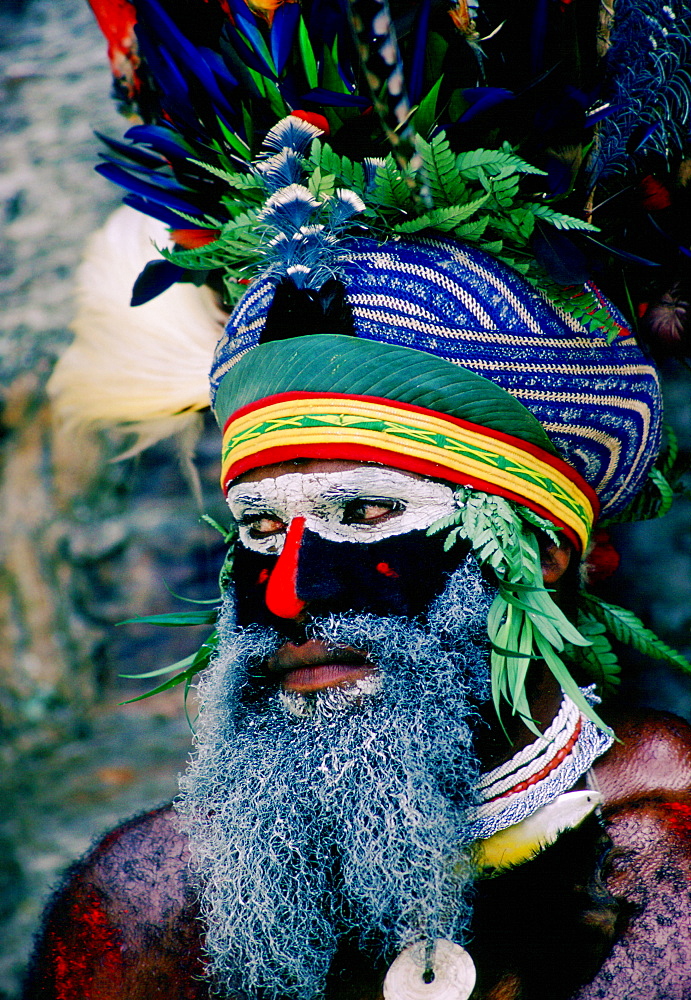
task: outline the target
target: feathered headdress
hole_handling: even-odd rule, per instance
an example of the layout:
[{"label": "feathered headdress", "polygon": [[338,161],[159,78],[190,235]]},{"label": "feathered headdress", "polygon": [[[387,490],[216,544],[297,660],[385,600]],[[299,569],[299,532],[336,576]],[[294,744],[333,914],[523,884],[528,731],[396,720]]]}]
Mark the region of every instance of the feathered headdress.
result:
[{"label": "feathered headdress", "polygon": [[[175,245],[147,264],[134,285],[135,308],[191,279],[211,287],[232,315],[213,357],[211,398],[224,432],[223,481],[285,453],[355,457],[444,477],[459,485],[459,516],[438,529],[469,540],[500,580],[500,594],[489,620],[495,702],[505,698],[527,719],[524,681],[530,657],[541,656],[571,696],[592,716],[565,666],[573,646],[599,681],[615,682],[617,669],[605,629],[679,665],[684,661],[622,610],[584,596],[578,630],[562,616],[542,586],[534,529],[561,530],[585,551],[597,512],[619,519],[664,512],[677,471],[673,445],[660,461],[661,411],[656,371],[632,337],[636,314],[650,334],[680,350],[685,334],[689,250],[680,240],[679,218],[688,212],[686,142],[691,105],[686,56],[691,40],[685,4],[617,0],[615,8],[595,0],[542,0],[520,5],[499,0],[423,0],[415,5],[374,0],[273,0],[248,4],[241,0],[136,0],[117,4],[92,2],[109,42],[119,98],[140,117],[122,142],[108,137],[99,172],[126,189],[125,202],[167,227]],[[171,393],[170,416],[195,405]],[[180,678],[200,669],[206,652]],[[158,401],[148,415],[164,419]],[[67,381],[65,360],[55,379]]]}]

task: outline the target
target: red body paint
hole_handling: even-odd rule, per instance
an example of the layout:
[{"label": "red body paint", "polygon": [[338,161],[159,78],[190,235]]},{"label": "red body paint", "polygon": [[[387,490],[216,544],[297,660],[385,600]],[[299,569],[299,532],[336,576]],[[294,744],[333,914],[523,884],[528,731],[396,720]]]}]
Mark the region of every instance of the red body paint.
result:
[{"label": "red body paint", "polygon": [[282,551],[268,581],[265,600],[268,608],[272,614],[282,618],[295,618],[305,609],[305,603],[297,595],[298,556],[305,525],[305,517],[295,517],[289,525]]}]

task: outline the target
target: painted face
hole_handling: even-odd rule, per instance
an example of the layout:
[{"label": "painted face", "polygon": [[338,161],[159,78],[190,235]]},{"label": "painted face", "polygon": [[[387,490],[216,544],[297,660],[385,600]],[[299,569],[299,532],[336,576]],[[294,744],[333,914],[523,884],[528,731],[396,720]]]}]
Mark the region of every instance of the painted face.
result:
[{"label": "painted face", "polygon": [[457,565],[463,553],[443,551],[443,536],[426,537],[426,529],[435,521],[456,509],[453,490],[444,484],[383,467],[332,462],[305,462],[298,471],[281,471],[282,467],[270,468],[230,487],[227,500],[240,531],[235,573],[239,624],[271,624],[287,635],[295,634],[294,625],[314,616],[351,611],[412,617],[419,616],[442,590],[449,572]]}]

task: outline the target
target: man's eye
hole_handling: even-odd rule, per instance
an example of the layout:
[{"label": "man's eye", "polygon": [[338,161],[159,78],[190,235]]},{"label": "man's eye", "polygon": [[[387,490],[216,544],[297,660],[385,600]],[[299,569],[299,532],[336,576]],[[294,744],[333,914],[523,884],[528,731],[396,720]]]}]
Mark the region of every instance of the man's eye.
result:
[{"label": "man's eye", "polygon": [[267,514],[262,515],[246,516],[239,521],[240,525],[247,528],[250,537],[254,539],[259,539],[279,533],[285,530],[286,525],[281,519],[273,515]]},{"label": "man's eye", "polygon": [[342,524],[371,524],[376,523],[404,510],[406,506],[401,502],[396,500],[382,499],[359,499],[348,502],[344,507]]}]

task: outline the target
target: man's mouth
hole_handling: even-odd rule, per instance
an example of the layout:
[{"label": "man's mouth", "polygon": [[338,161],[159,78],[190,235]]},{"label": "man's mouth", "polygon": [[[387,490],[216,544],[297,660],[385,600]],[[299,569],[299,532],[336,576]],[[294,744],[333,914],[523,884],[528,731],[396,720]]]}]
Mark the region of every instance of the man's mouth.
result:
[{"label": "man's mouth", "polygon": [[315,692],[325,688],[354,683],[375,673],[377,668],[367,658],[365,654],[349,647],[332,648],[322,640],[311,639],[300,645],[286,643],[272,656],[266,662],[265,667],[268,674],[278,680],[284,690],[302,693]]}]

